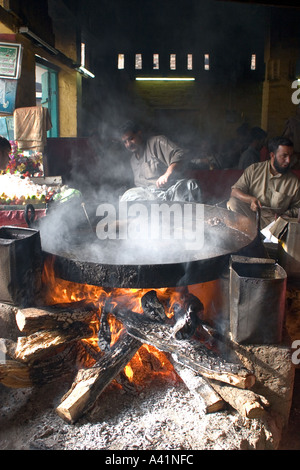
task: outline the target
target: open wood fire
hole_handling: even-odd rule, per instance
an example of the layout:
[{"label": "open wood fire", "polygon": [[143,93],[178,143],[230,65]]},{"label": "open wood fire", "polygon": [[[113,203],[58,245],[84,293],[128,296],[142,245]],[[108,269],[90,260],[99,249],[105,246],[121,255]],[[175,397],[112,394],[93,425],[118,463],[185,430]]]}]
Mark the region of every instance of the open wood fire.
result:
[{"label": "open wood fire", "polygon": [[90,409],[103,390],[117,378],[118,386],[125,380],[141,385],[149,380],[149,374],[162,374],[168,379],[182,380],[193,393],[198,395],[205,404],[206,413],[222,409],[227,402],[243,416],[250,418],[258,418],[264,414],[269,405],[267,398],[250,390],[255,382],[255,375],[240,362],[230,342],[220,335],[206,320],[204,308],[200,299],[186,287],[175,289],[109,289],[74,283],[55,278],[51,266],[46,263],[43,271],[44,305],[16,310],[16,321],[22,335],[17,341],[3,340],[8,360],[0,363],[0,382],[9,387],[33,387],[57,379],[73,372],[75,376],[71,388],[61,401],[56,411],[65,421],[73,423]]}]

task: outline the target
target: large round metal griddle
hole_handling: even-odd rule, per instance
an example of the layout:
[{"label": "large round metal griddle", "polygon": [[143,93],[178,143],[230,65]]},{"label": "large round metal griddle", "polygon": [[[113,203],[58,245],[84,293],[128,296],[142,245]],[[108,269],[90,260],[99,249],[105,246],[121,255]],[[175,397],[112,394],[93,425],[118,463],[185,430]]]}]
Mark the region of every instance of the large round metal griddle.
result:
[{"label": "large round metal griddle", "polygon": [[100,240],[85,227],[84,230],[78,230],[72,235],[68,235],[63,248],[57,248],[49,247],[41,235],[43,250],[49,255],[54,256],[54,268],[56,276],[69,281],[105,287],[138,288],[150,288],[173,287],[210,281],[218,278],[228,263],[231,254],[254,250],[250,255],[257,254],[258,236],[257,223],[241,215],[216,206],[202,205],[203,209],[204,241],[200,247],[196,246],[192,249],[186,244],[186,239],[133,240],[111,239]]}]

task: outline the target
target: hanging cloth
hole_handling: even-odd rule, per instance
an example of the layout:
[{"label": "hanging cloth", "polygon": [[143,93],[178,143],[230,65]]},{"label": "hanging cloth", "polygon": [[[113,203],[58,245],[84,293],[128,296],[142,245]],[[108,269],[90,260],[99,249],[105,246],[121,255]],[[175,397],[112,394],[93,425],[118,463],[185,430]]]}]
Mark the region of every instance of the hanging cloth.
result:
[{"label": "hanging cloth", "polygon": [[40,106],[28,107],[18,108],[14,110],[14,137],[18,144],[19,148],[23,150],[31,150],[41,152],[43,152],[46,143],[47,135],[47,131],[51,129],[52,125],[50,115],[48,109]]}]

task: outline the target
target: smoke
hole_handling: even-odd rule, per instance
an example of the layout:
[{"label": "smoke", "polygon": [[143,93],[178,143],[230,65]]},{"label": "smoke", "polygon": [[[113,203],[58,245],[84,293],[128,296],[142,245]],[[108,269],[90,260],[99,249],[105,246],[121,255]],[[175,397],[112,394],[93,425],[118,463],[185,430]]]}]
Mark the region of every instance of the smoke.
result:
[{"label": "smoke", "polygon": [[[171,133],[167,136],[192,147],[205,133],[208,139],[216,135],[215,125],[207,132],[210,117],[208,111],[218,90],[214,87],[209,92],[207,86],[202,87],[204,91],[200,96],[201,111],[206,118],[202,128],[200,110],[195,112],[192,119],[185,120],[179,110],[159,114],[151,105],[134,90],[132,78],[127,71],[117,71],[117,54],[123,52],[132,59],[133,53],[142,52],[147,55],[158,52],[166,56],[170,52],[192,52],[197,56],[207,52],[211,53],[214,61],[214,76],[224,83],[226,70],[231,71],[232,59],[237,59],[243,44],[260,44],[263,27],[263,7],[216,2],[211,0],[178,2],[157,0],[142,2],[135,0],[129,2],[104,0],[100,1],[88,0],[82,3],[82,19],[95,46],[91,52],[91,68],[97,77],[92,80],[83,80],[82,86],[83,106],[81,110],[83,134],[89,135],[88,148],[72,153],[70,174],[65,182],[70,187],[78,189],[82,194],[82,199],[50,206],[47,216],[41,223],[41,236],[45,251],[67,252],[71,250],[76,257],[83,248],[91,260],[95,255],[99,260],[104,253],[107,260],[124,259],[127,254],[132,261],[136,254],[132,241],[119,243],[117,253],[115,241],[100,242],[94,233],[90,232],[89,220],[94,228],[97,224],[96,209],[100,203],[109,203],[117,206],[121,195],[134,184],[129,161],[130,156],[119,141],[116,132],[119,126],[128,119],[136,120],[149,132],[165,133],[166,129]],[[166,243],[164,247],[159,246],[156,256],[161,258],[166,253],[171,253],[170,258],[183,249],[178,243]],[[155,247],[149,244],[140,248],[155,251]],[[83,16],[85,11],[94,13],[85,20]],[[87,211],[89,222],[81,205],[83,201]]]}]

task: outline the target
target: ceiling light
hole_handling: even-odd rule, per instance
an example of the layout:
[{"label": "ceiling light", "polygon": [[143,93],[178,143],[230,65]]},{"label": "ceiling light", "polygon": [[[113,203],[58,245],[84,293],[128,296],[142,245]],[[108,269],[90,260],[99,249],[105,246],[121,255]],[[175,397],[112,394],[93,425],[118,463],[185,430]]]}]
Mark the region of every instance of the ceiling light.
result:
[{"label": "ceiling light", "polygon": [[95,78],[95,75],[83,66],[79,66],[76,70],[83,74],[85,76],[87,76],[91,78]]},{"label": "ceiling light", "polygon": [[195,78],[193,77],[136,77],[136,80],[139,81],[195,81]]},{"label": "ceiling light", "polygon": [[51,46],[46,42],[31,31],[30,31],[28,27],[20,27],[19,29],[19,33],[22,34],[26,35],[35,40],[38,44],[46,49],[50,52],[55,55],[59,55],[59,51]]}]

